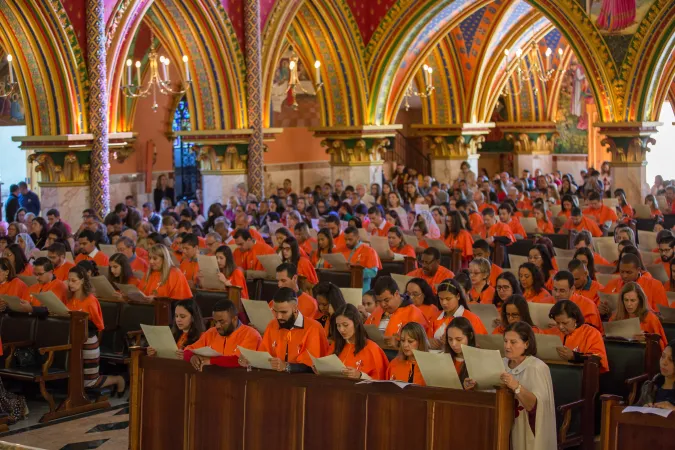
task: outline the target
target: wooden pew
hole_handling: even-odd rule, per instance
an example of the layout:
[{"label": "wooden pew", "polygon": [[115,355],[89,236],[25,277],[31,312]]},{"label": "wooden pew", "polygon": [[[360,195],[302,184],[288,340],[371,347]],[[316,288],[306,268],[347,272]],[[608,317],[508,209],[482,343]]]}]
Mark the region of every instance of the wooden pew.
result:
[{"label": "wooden pew", "polygon": [[363,267],[357,266],[351,266],[349,271],[339,271],[331,269],[317,269],[317,274],[320,281],[329,281],[341,288],[363,288]]},{"label": "wooden pew", "polygon": [[600,441],[602,450],[632,450],[637,449],[660,450],[672,450],[675,442],[675,413],[666,418],[653,415],[634,412],[628,413],[623,413],[624,406],[621,397],[610,395],[602,395],[602,406],[601,437]]},{"label": "wooden pew", "polygon": [[[0,377],[38,383],[43,397],[48,403],[50,410],[41,417],[40,423],[95,410],[109,408],[110,404],[106,400],[92,402],[86,395],[84,388],[82,349],[87,338],[88,313],[77,311],[69,311],[69,317],[49,317],[42,319],[24,316],[35,322],[32,328],[34,334],[29,341],[18,342],[4,341],[7,337],[3,335],[3,349],[8,355],[5,361],[4,368],[0,369]],[[37,368],[16,368],[12,365],[14,352],[18,348],[29,348],[35,348],[41,356],[47,355],[45,361]],[[57,380],[67,380],[67,398],[57,407],[53,397],[47,390],[46,382]],[[3,323],[8,316],[4,316]]]},{"label": "wooden pew", "polygon": [[195,290],[195,301],[199,307],[202,315],[204,319],[211,318],[213,307],[218,300],[229,299],[234,303],[238,310],[242,310],[241,299],[241,288],[232,286],[225,290],[207,290],[201,289]]},{"label": "wooden pew", "polygon": [[206,367],[203,372],[197,372],[185,361],[145,357],[143,349],[133,348],[130,406],[130,449],[154,450],[181,447],[185,449],[256,450],[278,449],[291,450],[309,449],[336,450],[386,449],[391,450],[489,449],[508,450],[515,403],[509,390],[500,389],[495,392],[479,392],[411,386],[402,389],[392,384],[381,383],[360,385],[349,379],[322,377],[311,374],[290,374],[267,371]]}]

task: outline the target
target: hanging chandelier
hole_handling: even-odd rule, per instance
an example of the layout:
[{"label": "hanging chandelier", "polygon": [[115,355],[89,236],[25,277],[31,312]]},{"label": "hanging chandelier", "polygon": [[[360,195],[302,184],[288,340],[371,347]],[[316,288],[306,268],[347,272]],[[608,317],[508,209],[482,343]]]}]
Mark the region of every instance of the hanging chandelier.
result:
[{"label": "hanging chandelier", "polygon": [[313,93],[306,90],[302,83],[308,82],[300,79],[299,70],[299,65],[300,61],[298,56],[294,51],[292,47],[290,47],[290,55],[288,61],[288,79],[285,90],[275,96],[287,101],[294,110],[298,110],[299,106],[297,99],[298,94],[312,95],[317,95],[319,91],[323,88],[323,83],[321,79],[321,73],[320,71],[321,63],[318,59],[314,62],[315,76],[316,83],[313,84],[314,91]]},{"label": "hanging chandelier", "polygon": [[414,90],[413,85],[413,81],[411,81],[406,90],[404,94],[404,106],[406,111],[409,111],[410,106],[409,102],[409,98],[412,97],[427,98],[433,95],[435,88],[433,85],[433,68],[424,63],[423,68],[424,82],[425,88],[423,92],[418,92]]},{"label": "hanging chandelier", "polygon": [[[141,62],[136,60],[135,65],[130,58],[126,61],[127,71],[126,84],[121,86],[123,95],[129,98],[134,98],[145,97],[152,94],[153,98],[153,104],[152,108],[153,112],[157,112],[158,108],[157,99],[158,92],[164,95],[184,95],[190,87],[192,82],[189,70],[188,59],[188,55],[181,57],[184,64],[185,81],[181,90],[172,89],[169,77],[169,71],[170,59],[161,55],[157,52],[157,45],[153,43],[148,56],[148,61],[150,69],[150,79],[144,87],[141,83]],[[136,69],[136,84],[134,84],[132,74],[132,63]]]},{"label": "hanging chandelier", "polygon": [[6,80],[0,83],[0,98],[7,98],[11,96],[16,92],[18,88],[18,84],[15,80],[12,63],[13,62],[13,58],[11,54],[8,54],[6,59],[8,63],[8,70],[9,74]]},{"label": "hanging chandelier", "polygon": [[[504,98],[512,95],[519,96],[521,93],[525,84],[530,83],[533,79],[537,79],[543,83],[547,83],[552,80],[557,80],[561,76],[564,71],[560,62],[554,67],[552,60],[553,51],[549,46],[545,53],[545,57],[544,66],[542,67],[537,57],[528,59],[527,55],[538,55],[538,50],[536,42],[532,41],[525,53],[520,47],[515,51],[516,57],[513,61],[509,48],[504,50],[504,57],[502,67],[507,74],[512,64],[516,66],[512,75],[515,79],[513,83],[507,82],[501,94]],[[557,51],[559,60],[561,60],[564,53],[563,48],[558,48]],[[534,95],[538,95],[538,87],[534,86]],[[531,61],[528,65],[528,60]]]}]

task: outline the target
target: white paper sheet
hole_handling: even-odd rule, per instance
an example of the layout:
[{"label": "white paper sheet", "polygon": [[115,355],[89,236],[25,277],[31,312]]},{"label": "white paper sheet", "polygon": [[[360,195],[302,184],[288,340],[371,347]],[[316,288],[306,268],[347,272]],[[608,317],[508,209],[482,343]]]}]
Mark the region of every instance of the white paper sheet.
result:
[{"label": "white paper sheet", "polygon": [[170,359],[178,359],[176,352],[178,349],[170,328],[167,326],[156,326],[141,324],[142,330],[148,342],[149,346],[156,350],[158,357]]},{"label": "white paper sheet", "polygon": [[21,301],[19,297],[7,295],[0,295],[0,300],[4,301],[12,311],[22,312],[20,311],[22,311],[20,307]]},{"label": "white paper sheet", "polygon": [[362,292],[363,292],[361,288],[339,288],[343,296],[346,303],[351,304],[357,307],[362,305]]},{"label": "white paper sheet", "polygon": [[463,389],[451,356],[449,353],[432,353],[415,350],[412,350],[422,375],[427,386],[456,389]]},{"label": "white paper sheet", "polygon": [[238,345],[238,348],[242,356],[249,362],[250,366],[261,369],[272,370],[273,369],[269,360],[273,357],[267,352],[263,352],[250,350],[242,347]]},{"label": "white paper sheet", "polygon": [[219,270],[216,256],[198,255],[198,262],[199,270],[200,274],[206,274],[217,275],[219,272]]},{"label": "white paper sheet", "polygon": [[534,325],[543,330],[550,328],[549,327],[549,314],[551,309],[553,305],[544,303],[536,303],[528,302],[529,311]]},{"label": "white paper sheet", "polygon": [[603,328],[607,337],[619,337],[631,340],[635,339],[635,335],[642,333],[639,318],[635,317],[630,319],[607,322],[603,322]]},{"label": "white paper sheet", "polygon": [[371,379],[369,380],[364,380],[357,383],[355,384],[359,385],[363,384],[365,385],[373,383],[388,383],[393,384],[397,386],[402,389],[413,384],[414,383],[410,383],[394,380],[377,380]]},{"label": "white paper sheet", "polygon": [[647,407],[629,406],[623,409],[622,413],[638,412],[644,414],[653,414],[658,415],[665,418],[669,416],[673,412],[674,411],[660,408]]},{"label": "white paper sheet", "polygon": [[339,253],[326,253],[322,255],[323,259],[329,264],[331,265],[334,270],[343,271],[349,271],[350,269],[348,262],[343,254]]},{"label": "white paper sheet", "polygon": [[31,294],[34,297],[40,301],[43,306],[47,307],[50,313],[54,314],[63,315],[67,315],[69,311],[62,301],[51,291],[46,291],[46,292]]},{"label": "white paper sheet", "polygon": [[498,350],[503,358],[505,354],[504,348],[504,344],[503,335],[499,334],[495,335],[476,335],[476,344],[478,348],[489,350]]},{"label": "white paper sheet", "polygon": [[493,389],[501,384],[500,378],[501,374],[505,372],[505,369],[502,357],[498,351],[494,350],[486,350],[463,345],[462,350],[469,376],[472,379],[477,382],[477,389],[482,390],[486,390]]},{"label": "white paper sheet", "polygon": [[280,255],[276,253],[272,254],[266,255],[258,255],[257,258],[263,266],[265,270],[267,278],[272,279],[276,279],[276,270],[278,266],[282,264],[282,260]]},{"label": "white paper sheet", "polygon": [[218,274],[206,273],[202,273],[200,270],[200,287],[205,290],[224,291],[226,290],[224,283],[220,281]]},{"label": "white paper sheet", "polygon": [[446,245],[444,241],[440,239],[436,239],[426,238],[425,241],[429,246],[437,249],[443,254],[449,254],[452,250]]},{"label": "white paper sheet", "polygon": [[115,245],[103,244],[99,244],[99,250],[104,254],[110,258],[113,254],[117,253],[117,249]]},{"label": "white paper sheet", "polygon": [[561,359],[556,349],[563,346],[563,342],[558,335],[553,335],[535,334],[535,337],[537,349],[537,358],[543,360],[560,361]]},{"label": "white paper sheet", "polygon": [[213,357],[224,356],[223,355],[212,348],[210,347],[203,347],[196,349],[192,350],[193,354],[205,357],[209,357],[209,358]]},{"label": "white paper sheet", "polygon": [[370,241],[370,245],[376,252],[380,258],[388,259],[388,251],[390,250],[387,238],[378,236],[371,236]]},{"label": "white paper sheet", "polygon": [[369,339],[376,343],[376,344],[382,348],[386,347],[384,340],[384,335],[379,329],[377,325],[367,324],[369,325],[364,325],[364,327]]},{"label": "white paper sheet", "polygon": [[29,287],[34,285],[38,283],[37,277],[33,276],[16,275],[22,281]]},{"label": "white paper sheet", "polygon": [[521,219],[520,217],[520,222],[523,228],[527,234],[534,234],[537,227],[537,223],[536,218],[532,217],[522,217]]},{"label": "white paper sheet", "polygon": [[408,282],[414,278],[406,275],[392,273],[391,276],[393,280],[397,283],[398,287],[400,293],[405,293],[406,291],[406,287]]},{"label": "white paper sheet", "polygon": [[478,316],[487,330],[491,334],[495,327],[493,326],[495,319],[499,318],[499,313],[496,307],[492,304],[473,304],[473,303],[469,305],[470,311]]},{"label": "white paper sheet", "polygon": [[135,286],[130,284],[116,284],[120,291],[124,294],[130,299],[137,301],[149,301],[148,297]]},{"label": "white paper sheet", "polygon": [[91,277],[91,282],[96,294],[97,298],[113,298],[116,292],[114,288],[107,278],[99,275],[100,276]]},{"label": "white paper sheet", "polygon": [[248,316],[252,326],[258,330],[263,335],[269,323],[274,319],[274,315],[267,302],[258,300],[250,300],[242,299],[241,301]]},{"label": "white paper sheet", "polygon": [[411,234],[405,234],[404,232],[403,236],[403,240],[404,240],[406,244],[410,245],[415,249],[419,246],[419,242],[416,236]]},{"label": "white paper sheet", "polygon": [[362,241],[367,243],[370,242],[370,241],[372,237],[365,228],[360,228],[358,229],[359,237]]},{"label": "white paper sheet", "polygon": [[314,357],[310,352],[310,356],[314,366],[319,375],[328,376],[343,376],[342,372],[346,367],[338,357],[334,354],[319,358]]}]

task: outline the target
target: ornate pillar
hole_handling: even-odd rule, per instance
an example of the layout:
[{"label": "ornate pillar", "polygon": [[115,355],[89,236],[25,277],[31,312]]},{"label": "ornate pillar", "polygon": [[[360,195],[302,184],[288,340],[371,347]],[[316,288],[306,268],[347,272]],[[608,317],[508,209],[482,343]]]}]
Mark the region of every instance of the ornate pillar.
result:
[{"label": "ornate pillar", "polygon": [[252,131],[248,149],[248,189],[260,199],[264,198],[264,159],[262,97],[261,29],[260,6],[260,0],[245,0],[244,10],[246,53],[247,83],[248,113],[249,125]]},{"label": "ornate pillar", "polygon": [[472,124],[468,123],[453,125],[413,125],[415,135],[423,138],[425,145],[430,151],[432,176],[441,183],[451,183],[459,177],[462,163],[467,162],[474,173],[478,174],[478,161],[480,157],[478,153],[485,141],[485,137],[495,125],[491,123]]},{"label": "ornate pillar", "polygon": [[108,97],[106,89],[106,42],[104,13],[105,15],[104,0],[87,0],[86,6],[87,24],[87,41],[89,85],[89,124],[93,139],[91,150],[90,189],[91,206],[97,213],[102,220],[109,211],[110,206],[109,183],[109,174],[110,170],[108,140]]},{"label": "ornate pillar", "polygon": [[553,157],[555,142],[558,135],[555,122],[523,122],[521,123],[500,123],[500,128],[505,134],[505,139],[513,144],[514,170],[514,175],[520,176],[523,170],[528,169],[532,174],[536,169],[540,169],[544,173],[550,173],[553,169]]},{"label": "ornate pillar", "polygon": [[331,177],[331,182],[337,179],[342,179],[345,185],[368,184],[382,184],[383,178],[383,166],[385,153],[392,143],[390,139],[396,135],[396,131],[402,128],[402,125],[390,125],[386,126],[373,126],[318,128],[311,129],[316,137],[324,138],[320,145],[326,148],[326,153],[330,155]]},{"label": "ornate pillar", "polygon": [[664,124],[657,122],[625,122],[623,123],[600,123],[594,124],[606,138],[602,141],[602,145],[608,145],[607,151],[612,155],[610,164],[612,180],[612,190],[619,188],[625,189],[628,202],[634,205],[643,203],[645,195],[650,191],[646,174],[647,156],[649,145],[653,145],[657,141],[652,137],[657,131],[657,127]]}]

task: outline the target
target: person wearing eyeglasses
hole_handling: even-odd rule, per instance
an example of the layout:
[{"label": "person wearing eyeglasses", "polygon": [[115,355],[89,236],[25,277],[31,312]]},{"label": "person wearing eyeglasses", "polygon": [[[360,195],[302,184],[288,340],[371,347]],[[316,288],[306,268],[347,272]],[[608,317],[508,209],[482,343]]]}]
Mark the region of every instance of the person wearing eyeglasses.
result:
[{"label": "person wearing eyeglasses", "polygon": [[521,321],[527,323],[533,329],[534,333],[541,333],[541,331],[533,322],[529,310],[529,305],[526,299],[520,294],[512,295],[504,302],[501,312],[498,326],[493,330],[492,334],[504,334],[506,327],[514,323]]},{"label": "person wearing eyeglasses", "polygon": [[495,290],[489,283],[491,263],[487,260],[482,258],[476,258],[471,261],[468,269],[472,287],[468,294],[470,302],[487,304],[492,303],[495,294]]}]

